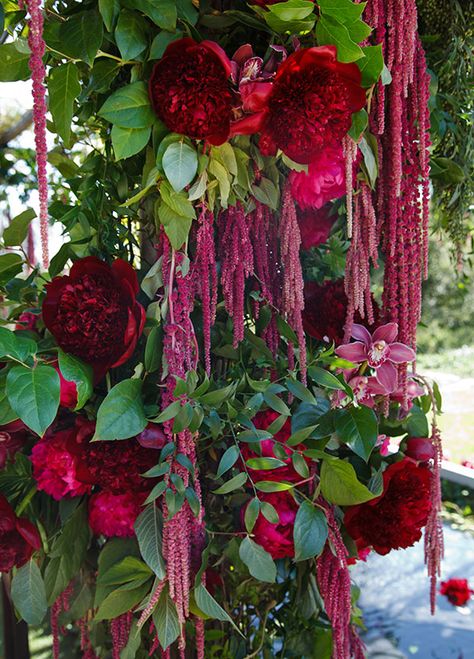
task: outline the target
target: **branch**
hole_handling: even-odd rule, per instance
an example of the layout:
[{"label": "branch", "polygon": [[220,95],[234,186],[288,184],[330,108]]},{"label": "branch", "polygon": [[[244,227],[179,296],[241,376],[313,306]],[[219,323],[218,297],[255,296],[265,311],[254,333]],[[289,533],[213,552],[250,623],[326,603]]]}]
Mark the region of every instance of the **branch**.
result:
[{"label": "branch", "polygon": [[31,125],[33,118],[33,111],[29,110],[23,114],[19,121],[10,128],[1,133],[0,134],[0,148],[6,147],[10,141],[14,139],[23,132]]}]

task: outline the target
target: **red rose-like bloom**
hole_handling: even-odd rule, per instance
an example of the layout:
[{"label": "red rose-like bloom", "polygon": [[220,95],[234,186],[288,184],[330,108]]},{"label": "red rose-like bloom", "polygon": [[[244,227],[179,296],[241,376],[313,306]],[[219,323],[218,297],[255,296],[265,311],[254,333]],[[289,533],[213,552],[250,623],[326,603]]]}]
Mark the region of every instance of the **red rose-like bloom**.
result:
[{"label": "red rose-like bloom", "polygon": [[90,497],[89,504],[89,524],[94,534],[109,537],[132,537],[134,534],[134,525],[137,517],[143,509],[142,506],[145,496],[132,492],[127,492],[120,494],[116,494],[106,491],[102,491]]},{"label": "red rose-like bloom", "polygon": [[452,578],[446,581],[441,582],[440,589],[440,594],[446,596],[450,603],[456,606],[464,606],[471,598],[471,594],[474,594],[474,590],[470,589],[467,579]]},{"label": "red rose-like bloom", "polygon": [[0,572],[9,572],[14,566],[20,567],[28,561],[34,550],[40,549],[41,543],[39,534],[35,526],[28,520],[24,518],[18,518],[5,497],[0,494]]},{"label": "red rose-like bloom", "polygon": [[231,67],[230,61],[220,46],[211,40],[198,43],[187,37],[170,43],[161,59],[155,64],[149,83],[149,95],[155,112],[170,130],[197,139],[204,139],[215,146],[225,142],[229,136],[232,111],[232,95],[229,82]]},{"label": "red rose-like bloom", "polygon": [[431,471],[427,466],[414,464],[410,459],[405,459],[400,462],[390,465],[383,474],[384,490],[381,496],[366,503],[348,508],[345,514],[344,523],[349,534],[355,541],[358,549],[372,547],[377,553],[384,555],[395,549],[410,547],[421,538],[421,529],[426,524],[431,505],[430,494]]},{"label": "red rose-like bloom", "polygon": [[4,468],[8,459],[12,459],[16,452],[22,449],[28,437],[28,432],[24,424],[21,420],[17,420],[0,427],[0,469]]},{"label": "red rose-like bloom", "polygon": [[365,92],[361,86],[361,73],[356,64],[341,63],[337,61],[337,50],[333,45],[301,49],[290,55],[279,68],[267,101],[267,112],[263,123],[260,147],[264,155],[273,155],[278,148],[295,161],[301,163],[312,163],[323,149],[338,145],[350,128],[352,121],[351,115],[364,107],[366,101]]},{"label": "red rose-like bloom", "polygon": [[73,497],[91,493],[91,477],[86,468],[84,460],[85,452],[83,437],[79,428],[75,426],[64,430],[48,432],[33,448],[31,458],[33,466],[33,474],[39,489],[47,493],[56,500],[60,500],[65,497]]},{"label": "red rose-like bloom", "polygon": [[145,320],[145,310],[135,299],[139,289],[136,274],[131,265],[120,259],[115,260],[111,266],[95,257],[86,257],[75,262],[68,276],[55,277],[46,287],[46,295],[43,305],[43,315],[45,324],[63,350],[80,358],[93,366],[97,377],[103,375],[109,368],[119,366],[129,359],[142,332]]},{"label": "red rose-like bloom", "polygon": [[[271,493],[260,496],[261,501],[265,501],[273,505],[279,516],[279,524],[272,524],[260,513],[258,517],[253,530],[254,540],[268,552],[275,559],[294,556],[294,547],[293,534],[294,524],[298,507],[292,495],[287,491]],[[245,513],[245,508],[242,514],[242,520]]]},{"label": "red rose-like bloom", "polygon": [[292,171],[290,177],[292,196],[302,209],[314,208],[319,209],[327,203],[342,196],[346,193],[345,174],[345,159],[343,153],[342,146],[338,145],[337,147],[324,149],[318,153],[316,159],[311,162],[308,167],[308,173]]},{"label": "red rose-like bloom", "polygon": [[77,387],[75,382],[71,381],[65,379],[60,370],[57,361],[52,364],[58,374],[60,379],[60,406],[72,409],[77,405]]},{"label": "red rose-like bloom", "polygon": [[[305,282],[304,289],[305,307],[303,313],[303,322],[305,331],[314,338],[321,341],[333,341],[337,345],[342,344],[344,339],[344,328],[346,320],[348,300],[344,290],[344,279],[329,280],[320,285],[312,281]],[[378,310],[378,305],[373,301],[375,321],[373,328],[377,324]],[[367,325],[366,321],[362,321],[358,312],[355,316],[355,322]]]},{"label": "red rose-like bloom", "polygon": [[405,455],[410,458],[416,461],[423,462],[427,461],[435,457],[435,450],[431,441],[429,438],[412,437],[407,440]]},{"label": "red rose-like bloom", "polygon": [[16,330],[25,330],[36,331],[36,327],[40,316],[31,312],[23,312],[18,318],[15,327]]},{"label": "red rose-like bloom", "polygon": [[327,241],[331,230],[337,216],[330,214],[331,207],[327,205],[318,210],[311,209],[305,210],[297,209],[297,217],[300,230],[303,250],[308,250],[321,244]]},{"label": "red rose-like bloom", "polygon": [[[297,482],[302,480],[301,476],[293,467],[291,457],[293,451],[289,448],[283,446],[285,452],[289,457],[285,460],[286,466],[282,466],[271,470],[258,470],[249,468],[249,471],[254,481],[270,480],[275,481],[280,481]],[[245,461],[250,458],[263,457],[268,457],[275,458],[276,456],[274,451],[275,443],[285,444],[291,435],[291,426],[289,418],[283,426],[274,436],[276,442],[271,439],[267,439],[260,442],[261,454],[252,451],[248,444],[244,443],[240,446],[242,455]],[[253,418],[253,423],[257,429],[267,430],[271,423],[279,417],[278,413],[272,410],[260,412]]]}]

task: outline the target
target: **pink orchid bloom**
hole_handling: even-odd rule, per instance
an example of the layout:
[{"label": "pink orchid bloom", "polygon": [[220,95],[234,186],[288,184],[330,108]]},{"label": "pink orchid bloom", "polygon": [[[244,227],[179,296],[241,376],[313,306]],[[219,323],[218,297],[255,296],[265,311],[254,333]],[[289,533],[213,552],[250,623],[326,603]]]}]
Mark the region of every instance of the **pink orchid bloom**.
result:
[{"label": "pink orchid bloom", "polygon": [[384,434],[380,434],[382,435],[378,435],[378,437],[376,445],[375,446],[380,449],[379,450],[381,456],[386,457],[389,453],[390,439],[391,438]]},{"label": "pink orchid bloom", "polygon": [[377,328],[372,335],[363,325],[353,324],[352,338],[357,339],[354,343],[343,345],[336,349],[337,355],[354,363],[360,363],[367,362],[369,366],[375,369],[375,378],[386,390],[388,394],[396,390],[398,383],[398,376],[395,364],[409,363],[415,359],[415,352],[407,346],[395,341],[398,334],[398,323],[389,323]]},{"label": "pink orchid bloom", "polygon": [[[348,385],[352,388],[356,402],[371,408],[375,406],[374,396],[381,395],[388,395],[389,393],[384,386],[379,383],[375,377],[371,376],[358,375],[358,368],[343,371],[344,377]],[[333,403],[336,406],[341,405],[346,397],[345,391],[338,391],[334,392]]]}]

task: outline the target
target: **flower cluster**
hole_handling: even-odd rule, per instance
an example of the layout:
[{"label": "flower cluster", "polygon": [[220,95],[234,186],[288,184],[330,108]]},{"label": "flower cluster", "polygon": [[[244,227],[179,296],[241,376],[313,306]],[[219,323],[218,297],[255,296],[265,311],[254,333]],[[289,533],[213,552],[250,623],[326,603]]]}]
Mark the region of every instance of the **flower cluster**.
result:
[{"label": "flower cluster", "polygon": [[452,578],[440,583],[440,594],[446,597],[453,606],[465,606],[470,599],[474,592],[469,586],[467,579],[456,578]]},{"label": "flower cluster", "polygon": [[39,534],[36,528],[28,519],[17,517],[4,495],[0,495],[0,572],[9,572],[14,566],[20,567],[28,561],[35,550],[38,550],[41,546],[41,542]]}]

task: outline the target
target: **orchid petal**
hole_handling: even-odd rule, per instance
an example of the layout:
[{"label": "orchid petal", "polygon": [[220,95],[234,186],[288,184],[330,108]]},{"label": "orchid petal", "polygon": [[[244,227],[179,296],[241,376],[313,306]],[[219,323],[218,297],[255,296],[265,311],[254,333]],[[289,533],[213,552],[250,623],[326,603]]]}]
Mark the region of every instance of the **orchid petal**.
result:
[{"label": "orchid petal", "polygon": [[362,341],[368,348],[372,342],[372,338],[370,333],[367,328],[362,325],[358,324],[353,324],[352,331],[352,337],[357,340]]},{"label": "orchid petal", "polygon": [[398,383],[398,376],[396,368],[391,362],[387,361],[376,369],[376,374],[375,376],[378,382],[386,389],[388,393],[392,393],[396,390]]},{"label": "orchid petal", "polygon": [[389,344],[396,340],[398,333],[398,324],[393,322],[381,326],[376,329],[373,334],[372,339],[373,342],[382,341],[382,340]]},{"label": "orchid petal", "polygon": [[336,350],[336,354],[340,357],[349,361],[356,363],[364,362],[367,358],[367,349],[365,344],[361,342],[356,342],[340,346]]},{"label": "orchid petal", "polygon": [[391,343],[389,347],[389,351],[388,358],[391,362],[398,363],[405,363],[414,361],[416,357],[414,350],[407,346],[401,343]]}]

